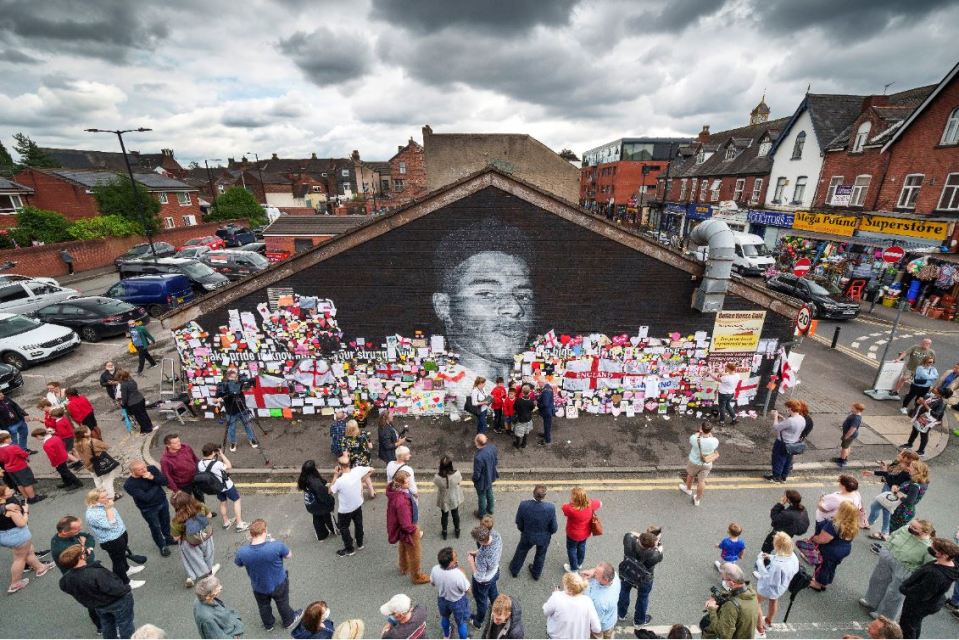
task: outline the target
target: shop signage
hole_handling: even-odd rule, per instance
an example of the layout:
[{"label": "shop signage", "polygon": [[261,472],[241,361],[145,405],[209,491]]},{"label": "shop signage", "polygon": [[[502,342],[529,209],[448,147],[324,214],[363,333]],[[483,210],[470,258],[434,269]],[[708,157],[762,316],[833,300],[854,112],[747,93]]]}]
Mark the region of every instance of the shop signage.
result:
[{"label": "shop signage", "polygon": [[793,226],[794,218],[793,214],[772,211],[760,210],[748,210],[747,217],[747,221],[752,224],[757,224],[767,226],[790,228]]},{"label": "shop signage", "polygon": [[896,246],[891,246],[883,251],[882,256],[883,261],[892,264],[899,262],[905,256],[905,251],[902,247]]},{"label": "shop signage", "polygon": [[713,333],[713,341],[710,349],[710,353],[732,353],[755,352],[758,347],[766,312],[762,311],[719,311],[716,316]]},{"label": "shop signage", "polygon": [[852,236],[858,225],[858,218],[837,214],[799,211],[794,215],[793,229],[817,232],[843,236]]},{"label": "shop signage", "polygon": [[793,268],[793,272],[796,277],[804,277],[806,273],[810,270],[811,266],[811,260],[808,258],[799,258],[795,263]]},{"label": "shop signage", "polygon": [[687,206],[673,203],[667,203],[664,208],[664,212],[668,214],[679,215],[685,215],[687,212]]},{"label": "shop signage", "polygon": [[852,185],[838,185],[835,190],[834,194],[829,204],[833,206],[849,206],[851,203],[851,198],[853,187]]},{"label": "shop signage", "polygon": [[690,220],[704,220],[712,217],[712,205],[699,205],[692,203],[688,204],[687,214]]},{"label": "shop signage", "polygon": [[861,231],[892,235],[942,240],[946,238],[949,228],[949,222],[941,221],[922,220],[913,218],[901,218],[885,216],[863,215],[860,226]]}]

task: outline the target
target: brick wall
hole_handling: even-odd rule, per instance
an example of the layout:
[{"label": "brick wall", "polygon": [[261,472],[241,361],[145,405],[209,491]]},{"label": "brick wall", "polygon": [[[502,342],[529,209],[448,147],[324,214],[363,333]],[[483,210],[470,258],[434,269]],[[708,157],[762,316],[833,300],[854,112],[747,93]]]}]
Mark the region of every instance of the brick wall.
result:
[{"label": "brick wall", "polygon": [[[699,202],[712,203],[727,200],[733,200],[735,193],[735,184],[738,178],[745,178],[745,186],[739,205],[756,207],[765,200],[765,195],[768,187],[769,175],[760,176],[728,176],[720,178],[721,182],[719,200],[712,199],[712,192],[708,187],[705,200],[700,198],[702,179],[706,180],[708,185],[712,187],[712,182],[716,177],[697,178],[696,190],[692,193],[692,178],[685,178],[687,186],[685,198],[680,199],[681,187],[681,178],[670,178],[671,186],[666,200],[673,202]],[[763,180],[758,200],[754,203],[751,200],[756,181]]]},{"label": "brick wall", "polygon": [[[659,174],[664,171],[668,162],[619,161],[617,162],[600,164],[594,167],[585,167],[580,170],[580,199],[586,199],[587,190],[595,192],[591,200],[602,203],[607,203],[612,196],[617,204],[626,204],[628,199],[634,196],[638,199],[638,189],[643,185],[649,187],[645,200],[651,199]],[[647,165],[651,167],[647,176],[642,176],[642,168]],[[590,175],[594,176],[595,180],[592,185],[588,184]],[[612,187],[609,191],[603,191],[606,186]],[[604,172],[615,171],[605,175]]]},{"label": "brick wall", "polygon": [[[427,192],[427,171],[423,148],[412,140],[389,161],[390,165],[390,207],[400,206],[415,198],[422,196]],[[396,190],[396,180],[403,180],[402,190]],[[400,167],[400,162],[404,163],[405,172],[401,174]]]},{"label": "brick wall", "polygon": [[[30,199],[30,204],[35,207],[59,212],[70,220],[77,220],[98,215],[98,211],[95,200],[91,195],[86,193],[86,189],[52,175],[30,169],[27,169],[17,174],[14,180],[35,190]],[[5,216],[0,221],[0,226],[7,228],[16,227],[16,216]]]},{"label": "brick wall", "polygon": [[[59,256],[59,251],[66,249],[73,255],[75,271],[82,271],[111,265],[114,259],[128,250],[131,246],[147,241],[143,236],[131,236],[123,238],[109,238],[61,243],[16,249],[0,250],[0,263],[9,260],[19,263],[8,272],[31,276],[59,276],[67,274],[67,268]],[[178,246],[192,238],[213,234],[224,223],[214,222],[194,226],[160,231],[154,237],[154,242],[163,241]]]},{"label": "brick wall", "polygon": [[[174,227],[189,227],[188,222],[184,220],[185,216],[192,215],[196,224],[202,222],[202,213],[199,207],[199,199],[198,192],[188,192],[189,204],[181,205],[178,200],[176,192],[167,192],[167,204],[161,203],[161,207],[158,215],[161,221],[161,227],[168,228],[167,218],[172,218],[174,223]],[[155,193],[153,196],[159,198]]]}]

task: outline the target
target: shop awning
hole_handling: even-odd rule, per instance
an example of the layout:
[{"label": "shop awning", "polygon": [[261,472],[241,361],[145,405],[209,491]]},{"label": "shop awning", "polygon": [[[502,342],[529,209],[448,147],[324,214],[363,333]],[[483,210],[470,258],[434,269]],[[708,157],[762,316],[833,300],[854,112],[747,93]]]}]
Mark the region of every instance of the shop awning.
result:
[{"label": "shop awning", "polygon": [[803,230],[791,229],[784,231],[782,235],[786,237],[791,236],[801,237],[811,239],[845,243],[863,246],[877,247],[884,248],[890,246],[890,241],[885,242],[876,240],[858,237],[836,235]]}]

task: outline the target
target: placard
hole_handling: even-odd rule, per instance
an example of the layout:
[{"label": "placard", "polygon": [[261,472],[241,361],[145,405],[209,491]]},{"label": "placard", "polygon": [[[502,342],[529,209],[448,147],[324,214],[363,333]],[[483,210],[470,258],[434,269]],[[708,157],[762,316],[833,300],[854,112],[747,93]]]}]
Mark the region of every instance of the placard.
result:
[{"label": "placard", "polygon": [[716,314],[710,353],[732,353],[753,352],[757,350],[765,318],[766,311],[721,311]]}]

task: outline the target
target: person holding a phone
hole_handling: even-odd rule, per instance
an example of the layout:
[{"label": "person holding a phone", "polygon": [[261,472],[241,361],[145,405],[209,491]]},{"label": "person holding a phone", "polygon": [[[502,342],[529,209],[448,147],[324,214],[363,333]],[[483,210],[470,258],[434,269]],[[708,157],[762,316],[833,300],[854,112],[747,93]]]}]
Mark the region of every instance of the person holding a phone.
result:
[{"label": "person holding a phone", "polygon": [[[711,470],[713,463],[719,456],[718,450],[719,442],[715,436],[711,435],[712,426],[708,421],[703,421],[698,432],[690,436],[690,452],[688,457],[685,483],[679,483],[679,489],[684,493],[690,496],[693,504],[698,507],[705,491],[705,481]],[[694,494],[692,488],[695,482],[696,489]]]},{"label": "person holding a phone", "polygon": [[771,474],[764,476],[767,481],[778,483],[784,483],[792,469],[794,453],[790,453],[790,449],[801,441],[802,433],[806,426],[806,422],[802,414],[802,402],[791,398],[784,404],[788,415],[784,420],[777,410],[771,411],[773,422],[772,428],[776,435],[772,450]]}]

